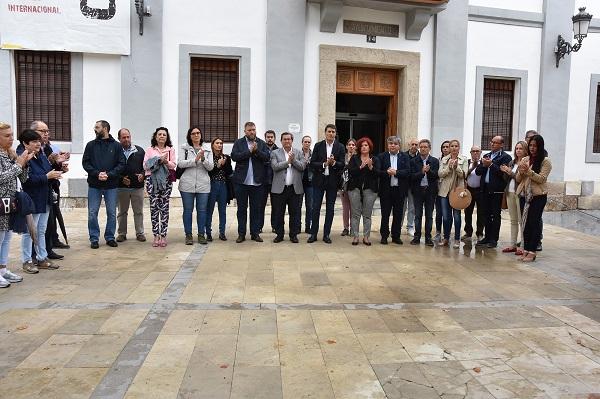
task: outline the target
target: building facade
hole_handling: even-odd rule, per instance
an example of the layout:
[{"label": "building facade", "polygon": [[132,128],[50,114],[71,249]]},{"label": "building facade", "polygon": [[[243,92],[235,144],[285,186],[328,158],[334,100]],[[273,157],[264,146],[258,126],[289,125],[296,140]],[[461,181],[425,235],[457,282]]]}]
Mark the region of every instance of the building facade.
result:
[{"label": "building facade", "polygon": [[[129,127],[136,145],[147,146],[156,126],[168,126],[177,147],[185,142],[186,130],[193,124],[203,128],[206,140],[221,135],[228,144],[243,134],[243,122],[253,120],[259,130],[292,131],[321,140],[326,123],[337,123],[340,140],[367,135],[383,150],[385,136],[394,134],[404,138],[431,138],[436,156],[442,141],[458,137],[466,154],[473,143],[488,149],[491,136],[501,133],[509,150],[532,128],[544,136],[554,167],[551,177],[554,192],[567,207],[597,207],[600,183],[600,2],[592,0],[255,0],[180,0],[173,2],[146,0],[151,16],[143,17],[143,36],[135,6],[131,1],[130,30],[130,51],[128,55],[71,52],[49,54],[12,49],[0,49],[0,119],[22,129],[28,118],[45,118],[29,111],[28,95],[60,88],[62,108],[47,117],[56,143],[73,154],[67,187],[71,196],[84,196],[86,188],[80,161],[85,143],[94,138],[93,125],[98,118],[110,121],[114,135],[119,127]],[[572,16],[584,5],[594,18],[580,51],[566,56],[556,67],[555,46],[559,35],[573,42]],[[60,72],[44,72],[45,64],[67,64]],[[49,95],[41,100],[55,107],[59,101]],[[34,83],[49,75],[51,84]]]}]

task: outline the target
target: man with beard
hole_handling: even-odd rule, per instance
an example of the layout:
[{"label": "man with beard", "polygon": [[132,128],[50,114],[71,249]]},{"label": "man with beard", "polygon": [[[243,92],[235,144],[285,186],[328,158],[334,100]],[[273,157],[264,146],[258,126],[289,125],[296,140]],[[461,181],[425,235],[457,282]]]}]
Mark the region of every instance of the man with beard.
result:
[{"label": "man with beard", "polygon": [[[273,171],[270,160],[266,163],[265,164],[265,173],[266,171],[265,180],[263,183],[262,203],[261,207],[260,226],[260,232],[262,232],[264,225],[265,211],[268,197],[271,195],[271,202],[272,200],[271,189],[273,177],[274,172]],[[275,132],[272,130],[267,130],[264,135],[265,139],[266,146],[269,154],[269,160],[271,155],[271,153],[279,147],[275,143]],[[272,232],[275,232],[275,226],[273,214],[271,214],[271,218],[270,225],[271,223]]]},{"label": "man with beard", "polygon": [[121,144],[110,135],[110,124],[104,120],[100,120],[95,123],[94,130],[97,138],[87,143],[82,159],[82,166],[88,174],[87,180],[88,184],[88,225],[89,237],[92,249],[98,249],[100,231],[98,223],[98,214],[102,198],[104,197],[107,215],[104,237],[108,246],[113,247],[119,246],[115,240],[116,220],[117,191],[120,177],[126,166],[126,161]]}]

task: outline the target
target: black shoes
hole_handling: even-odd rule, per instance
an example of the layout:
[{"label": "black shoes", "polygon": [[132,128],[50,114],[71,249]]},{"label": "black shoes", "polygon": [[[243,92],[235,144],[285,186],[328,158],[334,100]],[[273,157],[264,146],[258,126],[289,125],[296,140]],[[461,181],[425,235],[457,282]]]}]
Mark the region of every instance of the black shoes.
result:
[{"label": "black shoes", "polygon": [[540,242],[536,248],[536,252],[541,252],[543,249],[541,241]]},{"label": "black shoes", "polygon": [[227,236],[226,238],[225,234],[220,233],[219,235],[219,239],[222,241],[227,241]]},{"label": "black shoes", "polygon": [[69,249],[70,247],[70,245],[63,243],[59,240],[57,242],[53,244],[53,248],[64,249]]},{"label": "black shoes", "polygon": [[290,236],[290,241],[293,243],[298,243],[299,241],[297,237],[298,236]]},{"label": "black shoes", "polygon": [[489,241],[486,246],[488,248],[496,248],[497,246],[497,242],[495,241]]},{"label": "black shoes", "polygon": [[212,242],[213,241],[212,234],[208,233],[206,235],[206,239],[208,242]]},{"label": "black shoes", "polygon": [[91,242],[90,247],[93,249],[97,249],[99,248],[99,244],[96,240],[95,242]]},{"label": "black shoes", "polygon": [[475,245],[477,247],[486,246],[488,245],[490,241],[488,239],[484,238],[484,239],[477,241]]},{"label": "black shoes", "polygon": [[246,240],[244,235],[239,235],[237,239],[236,238],[236,243],[241,243],[245,241]]},{"label": "black shoes", "polygon": [[331,244],[332,242],[332,241],[329,236],[324,236],[323,239],[324,242],[328,244]]},{"label": "black shoes", "polygon": [[118,243],[114,240],[110,240],[105,243],[110,247],[118,247]]},{"label": "black shoes", "polygon": [[410,241],[410,245],[420,245],[420,239],[418,238],[414,238]]},{"label": "black shoes", "polygon": [[283,237],[281,236],[277,236],[273,239],[273,243],[279,243],[283,241]]},{"label": "black shoes", "polygon": [[349,234],[349,230],[347,229],[343,229],[342,234],[341,232],[341,236],[348,236]]},{"label": "black shoes", "polygon": [[56,253],[52,251],[49,251],[47,257],[52,260],[59,260],[64,258],[64,256]]},{"label": "black shoes", "polygon": [[435,246],[434,245],[434,244],[431,238],[425,240],[425,245],[431,247]]},{"label": "black shoes", "polygon": [[308,238],[307,243],[309,243],[309,244],[317,241],[317,240],[316,236],[312,235]]},{"label": "black shoes", "polygon": [[380,243],[383,245],[387,245],[388,243],[388,242],[387,238],[381,238]]},{"label": "black shoes", "polygon": [[251,236],[251,240],[255,241],[256,242],[263,242],[263,240],[260,236],[259,234],[252,234]]},{"label": "black shoes", "polygon": [[403,245],[403,241],[399,238],[394,238],[393,237],[392,242],[399,245]]}]

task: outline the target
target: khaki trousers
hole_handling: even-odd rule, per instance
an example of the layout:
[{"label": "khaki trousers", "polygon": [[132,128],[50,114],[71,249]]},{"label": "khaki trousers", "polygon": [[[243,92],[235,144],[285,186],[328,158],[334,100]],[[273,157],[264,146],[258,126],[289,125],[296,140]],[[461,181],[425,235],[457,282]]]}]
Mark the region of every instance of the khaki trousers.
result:
[{"label": "khaki trousers", "polygon": [[133,211],[136,236],[144,233],[143,217],[144,195],[144,191],[143,187],[138,189],[130,190],[126,190],[118,189],[118,211],[117,215],[118,227],[118,235],[127,235],[127,226],[128,212],[130,204]]},{"label": "khaki trousers", "polygon": [[511,245],[515,246],[518,241],[519,227],[522,222],[521,217],[521,212],[519,196],[513,192],[507,192],[506,195],[507,204],[510,218],[511,226]]}]

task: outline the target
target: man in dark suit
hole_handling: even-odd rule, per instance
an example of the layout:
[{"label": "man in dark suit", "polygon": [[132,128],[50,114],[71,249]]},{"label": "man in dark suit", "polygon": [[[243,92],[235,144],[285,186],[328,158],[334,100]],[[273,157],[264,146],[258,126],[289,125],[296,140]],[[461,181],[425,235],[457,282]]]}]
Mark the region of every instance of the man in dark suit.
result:
[{"label": "man in dark suit", "polygon": [[271,165],[274,173],[272,183],[271,194],[273,222],[275,226],[276,236],[273,242],[276,243],[283,241],[284,233],[284,220],[286,205],[289,213],[289,238],[292,243],[299,243],[297,236],[300,232],[301,218],[301,206],[303,190],[302,175],[307,163],[302,155],[302,151],[292,147],[293,137],[292,133],[284,132],[280,138],[282,148],[275,149],[271,154]]},{"label": "man in dark suit", "polygon": [[326,211],[323,235],[323,242],[331,244],[330,233],[333,220],[335,203],[340,176],[344,166],[345,151],[344,146],[335,140],[336,134],[336,127],[332,124],[328,124],[325,128],[325,140],[315,144],[311,158],[310,165],[313,172],[313,210],[311,228],[311,235],[306,242],[311,243],[316,241],[319,229],[320,211],[324,195],[326,198]]},{"label": "man in dark suit", "polygon": [[259,234],[263,184],[265,176],[265,163],[270,159],[266,144],[264,141],[256,137],[256,125],[252,122],[246,122],[244,128],[245,136],[235,141],[231,154],[231,159],[236,162],[235,170],[233,176],[234,189],[237,205],[238,233],[237,244],[245,241],[247,218],[248,202],[250,209],[250,226],[251,240],[259,242],[263,241]]},{"label": "man in dark suit", "polygon": [[412,245],[419,245],[422,232],[422,221],[423,211],[425,211],[425,245],[432,247],[434,246],[431,235],[433,220],[433,210],[438,190],[438,178],[439,163],[438,159],[430,155],[431,147],[431,142],[427,139],[423,139],[419,141],[419,154],[411,160],[411,190],[413,195],[415,210],[415,231],[413,240],[409,243]]},{"label": "man in dark suit", "polygon": [[400,237],[402,218],[405,200],[408,191],[410,171],[409,156],[405,153],[400,151],[400,140],[397,136],[392,136],[387,138],[388,151],[379,155],[380,165],[379,193],[381,209],[381,223],[380,228],[381,240],[381,244],[388,245],[388,236],[390,235],[389,222],[390,213],[393,215],[392,227],[391,232],[392,242],[397,244],[402,245],[402,241]]},{"label": "man in dark suit", "polygon": [[499,237],[499,233],[501,225],[501,211],[502,197],[507,183],[503,176],[504,172],[500,168],[501,165],[508,165],[513,158],[502,150],[504,141],[501,136],[494,136],[491,142],[491,152],[484,155],[480,163],[475,170],[476,175],[481,176],[481,184],[480,184],[482,196],[481,201],[485,214],[486,219],[485,228],[485,234],[482,240],[477,241],[476,246],[485,246],[488,248],[495,248]]},{"label": "man in dark suit", "polygon": [[[273,177],[273,172],[270,160],[265,165],[265,169],[266,175],[263,184],[263,188],[261,209],[260,228],[260,232],[262,232],[264,226],[265,212],[266,207],[268,198],[271,193],[271,188]],[[267,130],[264,135],[267,148],[270,158],[272,151],[278,149],[278,147],[275,143],[275,132],[272,130]],[[270,221],[272,232],[275,232],[275,226],[273,216],[271,213],[271,221]],[[272,203],[272,196],[271,201]]]}]

